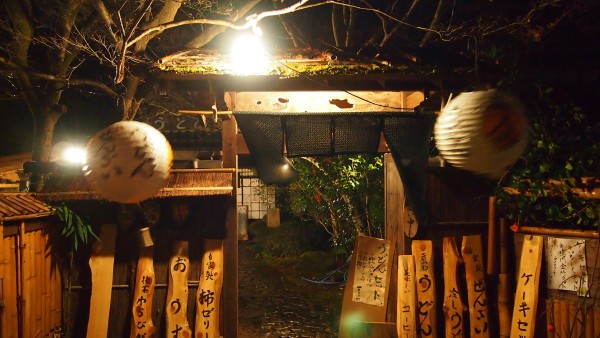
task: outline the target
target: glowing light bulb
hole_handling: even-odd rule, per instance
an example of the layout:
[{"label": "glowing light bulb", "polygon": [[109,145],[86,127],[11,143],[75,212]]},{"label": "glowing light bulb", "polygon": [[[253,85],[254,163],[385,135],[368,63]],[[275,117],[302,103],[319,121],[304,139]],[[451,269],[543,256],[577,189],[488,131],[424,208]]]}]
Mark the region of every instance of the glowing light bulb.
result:
[{"label": "glowing light bulb", "polygon": [[250,34],[245,34],[240,36],[239,36],[234,40],[231,51],[232,69],[236,74],[244,75],[257,74],[263,74],[267,72],[268,61],[263,46],[262,42],[258,36]]},{"label": "glowing light bulb", "polygon": [[77,147],[68,147],[63,151],[62,155],[62,159],[67,162],[69,163],[78,164],[85,164],[86,162],[86,152],[83,148]]}]

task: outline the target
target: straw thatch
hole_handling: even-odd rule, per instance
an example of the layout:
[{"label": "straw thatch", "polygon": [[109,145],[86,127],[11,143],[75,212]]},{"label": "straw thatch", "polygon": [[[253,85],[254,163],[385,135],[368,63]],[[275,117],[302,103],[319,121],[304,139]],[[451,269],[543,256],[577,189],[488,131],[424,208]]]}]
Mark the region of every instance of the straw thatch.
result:
[{"label": "straw thatch", "polygon": [[[176,197],[184,197],[218,195],[232,196],[235,169],[177,169],[171,171],[167,184],[153,198]],[[56,201],[75,200],[98,200],[103,198],[98,193],[91,188],[83,175],[79,174],[74,174],[70,175],[56,176],[50,178],[44,186],[42,191],[36,194],[40,198],[44,200]]]}]

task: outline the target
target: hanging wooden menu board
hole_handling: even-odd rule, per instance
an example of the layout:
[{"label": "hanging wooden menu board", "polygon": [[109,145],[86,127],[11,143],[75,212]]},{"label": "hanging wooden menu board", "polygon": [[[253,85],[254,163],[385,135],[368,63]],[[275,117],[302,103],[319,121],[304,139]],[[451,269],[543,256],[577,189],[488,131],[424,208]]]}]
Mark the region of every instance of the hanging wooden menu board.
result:
[{"label": "hanging wooden menu board", "polygon": [[192,333],[187,320],[189,259],[188,252],[188,241],[174,241],[171,256],[169,263],[169,282],[166,301],[166,332],[168,337],[192,337]]},{"label": "hanging wooden menu board", "polygon": [[437,337],[436,320],[436,303],[433,252],[432,241],[428,240],[414,240],[412,243],[412,254],[414,258],[415,266],[415,273],[418,317],[417,320],[417,332],[420,337],[427,338],[433,338]]},{"label": "hanging wooden menu board", "polygon": [[223,282],[223,240],[210,240],[208,239],[204,241],[204,251],[199,285],[196,298],[196,306],[195,337],[210,338],[220,338],[219,308]]},{"label": "hanging wooden menu board", "polygon": [[542,236],[534,236],[528,235],[524,237],[519,272],[517,276],[517,286],[515,296],[510,338],[530,338],[534,337],[539,291],[539,283],[541,272],[541,265],[543,250],[543,240]]},{"label": "hanging wooden menu board", "polygon": [[156,330],[152,318],[152,309],[155,281],[155,274],[153,264],[153,246],[141,249],[136,271],[135,286],[132,312],[131,329],[130,338],[144,337],[148,338],[153,337]]},{"label": "hanging wooden menu board", "polygon": [[415,267],[413,256],[411,255],[398,255],[398,277],[397,326],[398,337],[407,338],[416,338],[416,310],[417,312],[416,303]]},{"label": "hanging wooden menu board", "polygon": [[352,337],[352,331],[358,332],[356,327],[366,322],[377,323],[385,323],[390,274],[394,251],[390,244],[389,240],[363,236],[357,236],[351,259],[348,279],[345,288],[338,337],[343,338]]},{"label": "hanging wooden menu board", "polygon": [[484,276],[484,268],[481,241],[481,235],[473,235],[471,236],[463,236],[461,252],[465,267],[466,278],[468,297],[468,301],[470,325],[470,337],[475,338],[489,338],[489,326],[488,309],[486,297],[486,286]]},{"label": "hanging wooden menu board", "polygon": [[457,281],[457,269],[460,258],[454,237],[443,237],[443,254],[444,298],[443,307],[445,322],[445,337],[464,337],[464,333],[463,329],[464,323],[464,313],[465,309],[461,297]]}]

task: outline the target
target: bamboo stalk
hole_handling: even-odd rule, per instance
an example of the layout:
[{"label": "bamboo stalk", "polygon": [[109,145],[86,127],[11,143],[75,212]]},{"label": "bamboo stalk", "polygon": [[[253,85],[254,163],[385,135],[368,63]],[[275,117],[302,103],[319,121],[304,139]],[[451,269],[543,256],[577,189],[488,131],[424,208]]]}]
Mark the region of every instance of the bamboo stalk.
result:
[{"label": "bamboo stalk", "polygon": [[24,331],[27,329],[25,324],[26,302],[24,289],[25,287],[25,272],[26,256],[25,258],[26,250],[25,237],[24,222],[20,223],[18,237],[19,257],[18,261],[19,267],[19,276],[18,280],[19,285],[17,285],[18,291],[19,304],[18,315],[18,327],[19,337],[29,337],[29,331]]},{"label": "bamboo stalk", "polygon": [[506,274],[510,273],[511,262],[509,262],[508,251],[508,245],[507,224],[505,218],[500,218],[499,231],[500,237],[499,235],[500,241],[500,274]]},{"label": "bamboo stalk", "polygon": [[497,257],[498,247],[497,228],[495,206],[496,197],[490,196],[488,200],[488,231],[487,266],[487,275],[494,275],[498,274],[498,261]]},{"label": "bamboo stalk", "polygon": [[598,231],[585,230],[565,229],[548,228],[529,226],[520,226],[516,232],[537,235],[542,235],[558,237],[563,237],[586,238],[595,239],[600,238]]},{"label": "bamboo stalk", "polygon": [[498,274],[498,305],[499,327],[499,331],[500,337],[510,337],[512,317],[512,300],[510,288],[511,278],[509,274]]},{"label": "bamboo stalk", "polygon": [[6,277],[4,270],[5,263],[4,262],[4,248],[5,244],[3,230],[3,225],[0,221],[0,338],[5,338],[5,328],[6,324],[5,319],[5,309],[4,290],[5,284],[4,286],[4,281]]},{"label": "bamboo stalk", "polygon": [[570,300],[569,305],[569,310],[571,317],[572,321],[570,331],[572,337],[581,337],[582,329],[581,331],[583,319],[582,312],[582,308],[578,307],[578,303]]}]

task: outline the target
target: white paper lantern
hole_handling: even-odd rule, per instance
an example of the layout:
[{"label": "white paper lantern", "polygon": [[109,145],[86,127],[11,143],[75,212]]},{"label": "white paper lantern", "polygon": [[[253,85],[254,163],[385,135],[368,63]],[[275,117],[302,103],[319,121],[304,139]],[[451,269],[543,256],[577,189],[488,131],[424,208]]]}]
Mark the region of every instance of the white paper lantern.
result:
[{"label": "white paper lantern", "polygon": [[528,142],[528,124],[524,108],[517,99],[496,90],[481,91],[462,93],[448,103],[438,117],[434,129],[435,143],[443,159],[454,166],[493,178],[499,178],[518,158],[525,148]]},{"label": "white paper lantern", "polygon": [[113,124],[94,135],[86,146],[88,170],[86,177],[92,188],[98,192],[103,198],[122,203],[136,203],[152,197],[165,185],[170,172],[172,160],[172,152],[171,147],[164,135],[154,128],[147,124],[134,121],[122,121]]}]

